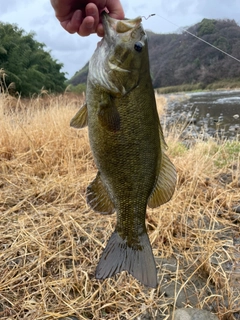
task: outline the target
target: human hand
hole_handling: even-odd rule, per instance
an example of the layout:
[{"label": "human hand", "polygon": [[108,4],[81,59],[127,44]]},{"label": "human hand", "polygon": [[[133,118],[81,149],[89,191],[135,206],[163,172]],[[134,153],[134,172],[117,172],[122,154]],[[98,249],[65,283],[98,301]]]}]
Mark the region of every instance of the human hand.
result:
[{"label": "human hand", "polygon": [[124,14],[122,6],[119,0],[51,0],[51,3],[55,11],[55,15],[60,22],[63,28],[70,33],[77,33],[82,36],[87,36],[93,33],[97,33],[101,38],[104,34],[104,32],[100,16],[101,12],[106,8],[110,16],[117,19],[124,19]]}]

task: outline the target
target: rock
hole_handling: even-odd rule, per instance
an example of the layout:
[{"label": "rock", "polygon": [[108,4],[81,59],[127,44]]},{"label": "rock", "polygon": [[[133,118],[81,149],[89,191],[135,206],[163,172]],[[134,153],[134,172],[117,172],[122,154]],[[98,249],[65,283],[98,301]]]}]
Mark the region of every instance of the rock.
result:
[{"label": "rock", "polygon": [[234,213],[236,214],[231,214],[230,217],[231,221],[234,221],[232,222],[236,224],[240,222],[240,214],[238,213]]},{"label": "rock", "polygon": [[205,310],[195,309],[185,308],[187,309],[180,309],[176,310],[174,316],[174,320],[218,320],[218,317],[215,315]]},{"label": "rock", "polygon": [[239,206],[233,207],[233,211],[237,213],[240,213],[240,204]]},{"label": "rock", "polygon": [[184,290],[179,291],[181,287],[180,284],[177,284],[177,285],[173,282],[169,282],[171,283],[162,283],[161,286],[161,292],[164,292],[165,297],[168,297],[174,299],[175,293],[178,292],[177,299],[175,302],[177,307],[180,308],[187,304],[185,303],[189,303],[192,305],[196,305],[198,302],[198,298],[197,293],[194,287],[188,287],[187,292]]},{"label": "rock", "polygon": [[217,177],[218,181],[224,184],[229,184],[233,182],[233,178],[232,173],[220,173]]},{"label": "rock", "polygon": [[197,121],[197,119],[195,118],[192,118],[188,119],[187,123],[190,125],[191,124],[192,124],[196,125]]}]

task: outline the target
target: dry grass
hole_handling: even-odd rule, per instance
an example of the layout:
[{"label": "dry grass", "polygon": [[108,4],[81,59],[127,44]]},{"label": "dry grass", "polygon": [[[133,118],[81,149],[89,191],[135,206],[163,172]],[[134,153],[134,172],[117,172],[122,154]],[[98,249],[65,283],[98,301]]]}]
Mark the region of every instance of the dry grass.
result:
[{"label": "dry grass", "polygon": [[[236,319],[240,308],[239,289],[240,284],[239,265],[240,252],[239,243],[239,221],[231,208],[239,203],[239,178],[240,156],[234,152],[232,157],[227,153],[225,143],[219,144],[213,141],[206,143],[200,141],[192,148],[188,150],[182,146],[174,133],[168,137],[169,154],[178,169],[178,183],[174,197],[170,202],[155,210],[148,210],[147,219],[149,234],[159,270],[159,287],[155,290],[146,289],[130,276],[122,273],[114,278],[101,282],[94,279],[94,271],[102,250],[114,227],[115,216],[101,216],[93,212],[87,207],[85,199],[85,189],[96,173],[87,138],[87,130],[77,131],[69,127],[69,122],[81,103],[77,98],[65,95],[57,97],[41,97],[28,101],[0,95],[0,278],[0,318],[4,320],[11,319],[57,319],[72,314],[78,319],[168,319],[176,308],[187,306],[207,309],[218,315],[219,319]],[[221,179],[225,175],[231,175],[231,181],[223,183]],[[163,98],[158,104],[164,104]],[[226,162],[220,162],[225,156]]]}]

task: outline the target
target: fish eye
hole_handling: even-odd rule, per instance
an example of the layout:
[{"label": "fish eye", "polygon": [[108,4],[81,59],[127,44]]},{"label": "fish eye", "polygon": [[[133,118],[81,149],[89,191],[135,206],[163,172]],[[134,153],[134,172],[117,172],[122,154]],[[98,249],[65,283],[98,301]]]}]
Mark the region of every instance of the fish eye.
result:
[{"label": "fish eye", "polygon": [[143,47],[143,46],[142,42],[139,41],[135,43],[134,48],[137,52],[141,52]]}]

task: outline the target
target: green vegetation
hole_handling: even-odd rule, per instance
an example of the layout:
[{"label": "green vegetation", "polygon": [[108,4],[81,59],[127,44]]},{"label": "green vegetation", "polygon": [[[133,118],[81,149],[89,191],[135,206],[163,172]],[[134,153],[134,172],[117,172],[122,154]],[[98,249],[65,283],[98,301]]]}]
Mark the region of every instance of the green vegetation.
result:
[{"label": "green vegetation", "polygon": [[78,94],[81,94],[86,91],[86,84],[82,83],[79,84],[75,86],[71,84],[68,87],[68,91]]},{"label": "green vegetation", "polygon": [[236,161],[240,154],[240,142],[238,141],[227,141],[224,145],[224,149],[221,145],[220,147],[219,145],[218,156],[216,157],[215,164],[218,168],[222,168],[231,165],[231,163],[234,163],[234,159]]},{"label": "green vegetation", "polygon": [[233,89],[240,88],[240,79],[235,78],[237,79],[225,79],[217,81],[214,81],[214,82],[207,85],[202,84],[204,83],[189,84],[185,84],[174,86],[165,87],[156,89],[157,93],[162,94],[166,94],[176,92],[198,91],[210,90],[225,89]]},{"label": "green vegetation", "polygon": [[184,154],[188,152],[188,148],[180,141],[174,141],[173,143],[171,140],[168,144],[168,145],[171,150],[171,154],[173,157],[184,156]]},{"label": "green vegetation", "polygon": [[215,28],[216,20],[204,19],[200,22],[200,23],[198,27],[198,35],[199,37],[203,36],[207,34],[213,34],[215,32]]},{"label": "green vegetation", "polygon": [[43,88],[51,92],[63,92],[65,89],[65,73],[61,72],[62,64],[52,58],[49,52],[45,50],[45,44],[37,42],[34,38],[34,33],[25,33],[23,29],[18,28],[17,26],[6,23],[0,23],[0,37],[1,41],[0,46],[0,69],[2,70],[1,74],[0,81],[4,83],[4,87],[11,89],[11,92],[17,92],[23,96],[29,96],[36,93],[40,93]]},{"label": "green vegetation", "polygon": [[165,87],[156,89],[157,93],[160,94],[166,94],[176,92],[194,91],[203,91],[205,89],[203,84],[199,83],[200,84],[186,84],[174,86]]}]

